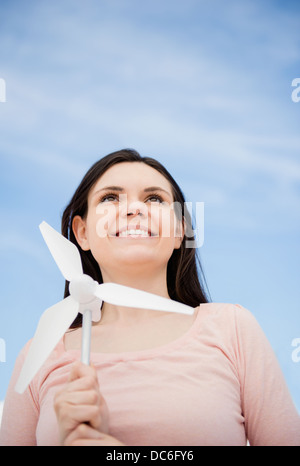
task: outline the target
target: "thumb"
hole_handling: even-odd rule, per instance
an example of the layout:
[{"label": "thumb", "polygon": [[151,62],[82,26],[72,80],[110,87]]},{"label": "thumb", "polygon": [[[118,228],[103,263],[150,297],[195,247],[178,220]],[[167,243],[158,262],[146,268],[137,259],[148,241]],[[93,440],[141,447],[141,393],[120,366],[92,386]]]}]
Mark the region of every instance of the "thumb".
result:
[{"label": "thumb", "polygon": [[82,366],[84,366],[80,361],[76,361],[72,366],[72,367],[69,374],[68,382],[71,382],[78,379],[79,378],[83,375],[83,371]]}]

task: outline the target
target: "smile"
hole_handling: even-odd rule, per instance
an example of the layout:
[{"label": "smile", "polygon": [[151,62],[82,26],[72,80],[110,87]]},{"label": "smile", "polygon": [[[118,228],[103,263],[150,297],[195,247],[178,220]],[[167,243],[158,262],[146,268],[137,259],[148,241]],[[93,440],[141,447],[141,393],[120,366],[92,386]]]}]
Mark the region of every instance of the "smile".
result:
[{"label": "smile", "polygon": [[124,238],[129,238],[127,237],[134,238],[144,238],[158,236],[158,235],[143,227],[137,226],[136,227],[130,226],[131,227],[126,227],[119,230],[121,231],[116,232],[115,236],[117,237]]},{"label": "smile", "polygon": [[129,230],[123,231],[117,236],[122,237],[126,237],[130,236],[137,237],[147,237],[152,236],[146,231],[137,229],[135,230]]}]

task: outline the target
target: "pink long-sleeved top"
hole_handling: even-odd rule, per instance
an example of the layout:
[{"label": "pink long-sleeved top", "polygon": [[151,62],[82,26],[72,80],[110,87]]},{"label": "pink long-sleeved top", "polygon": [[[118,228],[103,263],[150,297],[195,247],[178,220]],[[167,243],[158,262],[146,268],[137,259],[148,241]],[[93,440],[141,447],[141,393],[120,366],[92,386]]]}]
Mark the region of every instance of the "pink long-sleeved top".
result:
[{"label": "pink long-sleeved top", "polygon": [[[273,351],[263,332],[251,313],[239,305],[213,303],[201,305],[193,325],[184,335],[168,344],[148,350],[120,353],[92,353],[92,362],[97,369],[101,391],[108,405],[110,416],[110,434],[129,446],[151,446],[246,445],[247,439],[251,445],[300,445],[300,417],[294,405]],[[71,365],[80,356],[77,350],[65,351],[63,339],[57,346],[23,395],[14,392],[14,385],[25,357],[29,342],[19,355],[8,390],[4,407],[0,440],[0,445],[58,445],[58,426],[53,407],[53,396],[67,381]]]}]

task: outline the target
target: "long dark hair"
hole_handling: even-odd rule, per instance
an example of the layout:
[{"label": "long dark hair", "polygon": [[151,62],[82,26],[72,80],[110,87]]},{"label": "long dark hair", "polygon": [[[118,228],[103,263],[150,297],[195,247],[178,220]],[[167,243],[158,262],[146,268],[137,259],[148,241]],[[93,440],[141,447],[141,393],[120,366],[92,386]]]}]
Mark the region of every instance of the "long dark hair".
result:
[{"label": "long dark hair", "polygon": [[[170,183],[172,187],[174,202],[177,206],[181,206],[180,219],[184,217],[187,227],[187,231],[193,231],[191,216],[184,207],[185,200],[182,192],[178,185],[171,175],[164,166],[154,159],[150,157],[142,157],[137,151],[130,149],[125,149],[109,154],[98,161],[90,168],[82,180],[68,205],[63,212],[62,221],[62,234],[77,246],[81,256],[82,264],[84,273],[90,276],[99,283],[103,283],[101,271],[98,264],[92,255],[91,251],[85,251],[81,249],[75,237],[72,227],[73,218],[78,215],[85,219],[88,209],[88,195],[91,189],[101,176],[111,167],[116,164],[123,162],[139,162],[144,163],[160,172]],[[173,253],[169,260],[167,268],[167,285],[170,298],[193,307],[199,306],[199,304],[208,302],[208,291],[202,267],[197,252],[197,248],[189,248],[185,247],[185,238],[184,236],[180,249],[174,249]],[[79,314],[71,326],[71,328],[75,328],[81,325],[81,314]],[[69,296],[69,282],[66,280],[64,297]]]}]

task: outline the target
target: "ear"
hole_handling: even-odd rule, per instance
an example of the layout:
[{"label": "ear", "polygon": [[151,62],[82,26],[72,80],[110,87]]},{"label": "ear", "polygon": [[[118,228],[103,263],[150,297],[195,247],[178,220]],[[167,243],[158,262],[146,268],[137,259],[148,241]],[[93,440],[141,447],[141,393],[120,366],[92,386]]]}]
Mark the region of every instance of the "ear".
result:
[{"label": "ear", "polygon": [[76,239],[82,250],[87,251],[90,249],[88,240],[87,233],[86,221],[82,219],[79,215],[78,215],[73,218],[72,227]]}]

